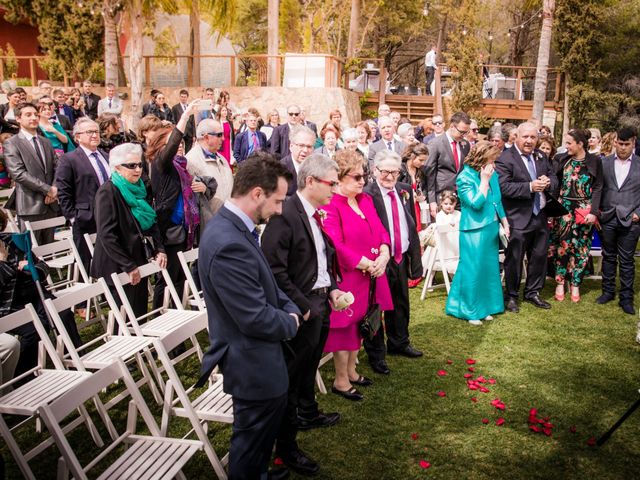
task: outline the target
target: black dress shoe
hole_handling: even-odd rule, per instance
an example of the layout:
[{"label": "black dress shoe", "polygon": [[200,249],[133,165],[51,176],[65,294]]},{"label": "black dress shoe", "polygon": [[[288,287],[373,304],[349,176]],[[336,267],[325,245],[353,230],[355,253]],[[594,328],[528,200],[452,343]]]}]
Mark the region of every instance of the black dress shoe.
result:
[{"label": "black dress shoe", "polygon": [[388,349],[388,353],[392,355],[399,355],[411,358],[415,358],[423,356],[423,352],[416,349],[413,346],[409,345],[404,348],[396,350],[394,349]]},{"label": "black dress shoe", "polygon": [[544,309],[550,309],[551,305],[547,302],[539,297],[537,294],[530,297],[524,299],[528,302],[539,308]]},{"label": "black dress shoe", "polygon": [[289,478],[290,474],[289,470],[287,468],[283,467],[276,467],[278,468],[271,469],[267,474],[267,479],[270,480],[284,480]]},{"label": "black dress shoe", "polygon": [[599,296],[596,300],[597,305],[598,304],[605,304],[615,299],[615,295],[610,293],[603,293],[603,294]]},{"label": "black dress shoe", "polygon": [[373,371],[380,374],[386,375],[390,374],[390,370],[387,364],[384,360],[382,360],[377,362],[373,362],[370,364]]},{"label": "black dress shoe", "polygon": [[299,415],[297,419],[298,425],[298,430],[309,430],[314,428],[327,427],[335,425],[341,418],[339,413],[335,412],[324,414],[326,413],[319,412],[317,416],[313,418],[306,418]]},{"label": "black dress shoe", "polygon": [[350,400],[355,401],[363,400],[364,395],[358,391],[355,387],[352,387],[348,390],[344,391],[336,388],[332,386],[331,391],[336,394]]},{"label": "black dress shoe", "polygon": [[515,313],[519,313],[520,309],[519,310],[518,302],[516,298],[510,297],[507,301],[505,305],[505,309],[510,312]]},{"label": "black dress shoe", "polygon": [[286,454],[279,455],[282,460],[287,467],[302,475],[314,475],[318,473],[320,469],[318,464],[300,449],[298,449]]},{"label": "black dress shoe", "polygon": [[624,303],[620,303],[620,306],[624,313],[634,315],[636,312],[634,307],[632,303],[626,302]]},{"label": "black dress shoe", "polygon": [[361,375],[355,380],[350,380],[350,383],[353,384],[361,386],[369,386],[373,384],[372,380],[366,377]]}]

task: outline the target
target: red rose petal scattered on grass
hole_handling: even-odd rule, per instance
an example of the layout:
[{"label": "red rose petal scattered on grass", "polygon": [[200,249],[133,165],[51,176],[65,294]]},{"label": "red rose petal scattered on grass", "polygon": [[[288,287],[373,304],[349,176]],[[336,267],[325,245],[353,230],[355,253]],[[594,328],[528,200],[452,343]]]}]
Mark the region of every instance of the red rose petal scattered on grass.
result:
[{"label": "red rose petal scattered on grass", "polygon": [[411,436],[412,440],[414,440],[414,441],[418,439],[419,438],[419,434],[417,433],[412,433]]},{"label": "red rose petal scattered on grass", "polygon": [[531,409],[530,410],[529,415],[530,417],[534,417],[537,416],[537,409],[533,408]]},{"label": "red rose petal scattered on grass", "polygon": [[480,383],[485,383],[486,381],[486,380],[483,375],[476,377],[476,381]]},{"label": "red rose petal scattered on grass", "polygon": [[439,391],[438,390],[437,395],[441,397],[445,397],[446,396],[446,392],[444,391]]},{"label": "red rose petal scattered on grass", "polygon": [[534,424],[530,424],[529,427],[530,430],[537,433],[541,432],[541,428]]},{"label": "red rose petal scattered on grass", "polygon": [[487,418],[483,418],[482,421],[483,424],[487,424],[489,423],[489,419]]},{"label": "red rose petal scattered on grass", "polygon": [[481,386],[478,388],[480,392],[484,393],[488,393],[491,391],[488,388]]},{"label": "red rose petal scattered on grass", "polygon": [[469,367],[468,370],[470,372],[475,372],[475,368],[473,367]]},{"label": "red rose petal scattered on grass", "polygon": [[446,370],[439,370],[437,373],[438,376],[446,376],[448,374]]},{"label": "red rose petal scattered on grass", "polygon": [[471,397],[471,401],[475,403],[478,401],[476,397]]},{"label": "red rose petal scattered on grass", "polygon": [[552,434],[552,429],[550,428],[543,428],[543,433],[547,436],[551,436]]},{"label": "red rose petal scattered on grass", "polygon": [[499,410],[505,410],[506,407],[504,403],[498,398],[490,402],[490,404]]},{"label": "red rose petal scattered on grass", "polygon": [[490,384],[495,384],[496,382],[496,380],[492,378],[490,378],[486,381]]},{"label": "red rose petal scattered on grass", "polygon": [[572,433],[577,433],[577,429],[575,425],[573,425],[569,427],[569,431]]},{"label": "red rose petal scattered on grass", "polygon": [[453,364],[453,361],[449,359],[446,363],[450,365]]},{"label": "red rose petal scattered on grass", "polygon": [[466,360],[466,364],[471,365],[473,365],[477,362],[473,359],[469,358],[467,359]]},{"label": "red rose petal scattered on grass", "polygon": [[284,464],[283,460],[279,457],[275,457],[274,461],[274,465],[282,465]]},{"label": "red rose petal scattered on grass", "polygon": [[471,390],[478,390],[478,386],[475,384],[470,383],[469,385],[468,383],[468,388]]},{"label": "red rose petal scattered on grass", "polygon": [[462,376],[466,379],[472,378],[473,376],[473,374],[471,373],[467,373]]},{"label": "red rose petal scattered on grass", "polygon": [[587,445],[592,447],[596,446],[596,438],[594,437],[590,437],[587,441]]},{"label": "red rose petal scattered on grass", "polygon": [[430,463],[424,460],[420,460],[419,465],[422,469],[428,469],[431,465]]},{"label": "red rose petal scattered on grass", "polygon": [[502,418],[498,418],[495,423],[497,426],[501,426],[505,423],[505,419],[501,417]]}]

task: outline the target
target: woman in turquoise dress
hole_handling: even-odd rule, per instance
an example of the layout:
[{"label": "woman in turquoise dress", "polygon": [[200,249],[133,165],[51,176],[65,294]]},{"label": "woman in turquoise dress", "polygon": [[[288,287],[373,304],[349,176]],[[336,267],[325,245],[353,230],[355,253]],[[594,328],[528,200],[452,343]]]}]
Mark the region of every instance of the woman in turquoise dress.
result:
[{"label": "woman in turquoise dress", "polygon": [[487,141],[480,141],[472,149],[465,159],[465,165],[456,180],[461,210],[459,243],[460,257],[446,305],[446,313],[455,317],[466,320],[472,325],[482,325],[482,320],[493,320],[492,315],[505,311],[499,267],[499,227],[501,222],[508,238],[510,228],[502,205],[497,173],[494,172],[494,162],[500,154],[500,150]]},{"label": "woman in turquoise dress", "polygon": [[39,129],[45,138],[47,138],[51,143],[58,158],[59,158],[65,153],[75,150],[75,145],[67,133],[58,122],[52,123],[51,118],[54,112],[54,107],[53,100],[48,97],[44,97],[38,104],[39,120]]}]

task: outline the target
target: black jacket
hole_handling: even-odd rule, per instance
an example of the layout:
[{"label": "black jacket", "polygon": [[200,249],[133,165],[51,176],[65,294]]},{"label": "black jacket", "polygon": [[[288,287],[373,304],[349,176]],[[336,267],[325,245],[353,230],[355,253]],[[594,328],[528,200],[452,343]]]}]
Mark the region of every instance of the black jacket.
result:
[{"label": "black jacket", "polygon": [[[598,216],[601,202],[603,183],[603,177],[602,162],[599,156],[587,152],[584,161],[588,173],[592,179],[591,188],[592,192],[591,205],[591,213]],[[556,169],[554,173],[558,180],[558,190],[563,180],[564,169],[570,158],[568,153],[556,155],[553,163]]]},{"label": "black jacket", "polygon": [[180,179],[178,173],[173,164],[173,159],[177,153],[181,141],[183,137],[182,133],[175,127],[169,137],[167,144],[151,162],[151,182],[153,194],[153,200],[154,208],[158,216],[158,226],[161,232],[165,232],[172,224],[170,219],[179,196],[182,191]]}]

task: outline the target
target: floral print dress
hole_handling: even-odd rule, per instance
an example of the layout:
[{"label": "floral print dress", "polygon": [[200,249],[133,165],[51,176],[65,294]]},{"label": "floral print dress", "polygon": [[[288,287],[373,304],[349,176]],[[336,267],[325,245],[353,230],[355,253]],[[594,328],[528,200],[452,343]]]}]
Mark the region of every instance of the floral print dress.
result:
[{"label": "floral print dress", "polygon": [[568,280],[572,286],[580,286],[588,264],[592,240],[592,233],[593,225],[576,223],[576,209],[589,209],[591,205],[593,179],[589,174],[583,160],[570,159],[564,166],[559,201],[569,212],[568,214],[557,218],[553,223],[550,234],[550,245],[548,255],[552,258],[555,269],[555,277],[557,284],[563,284]]}]

